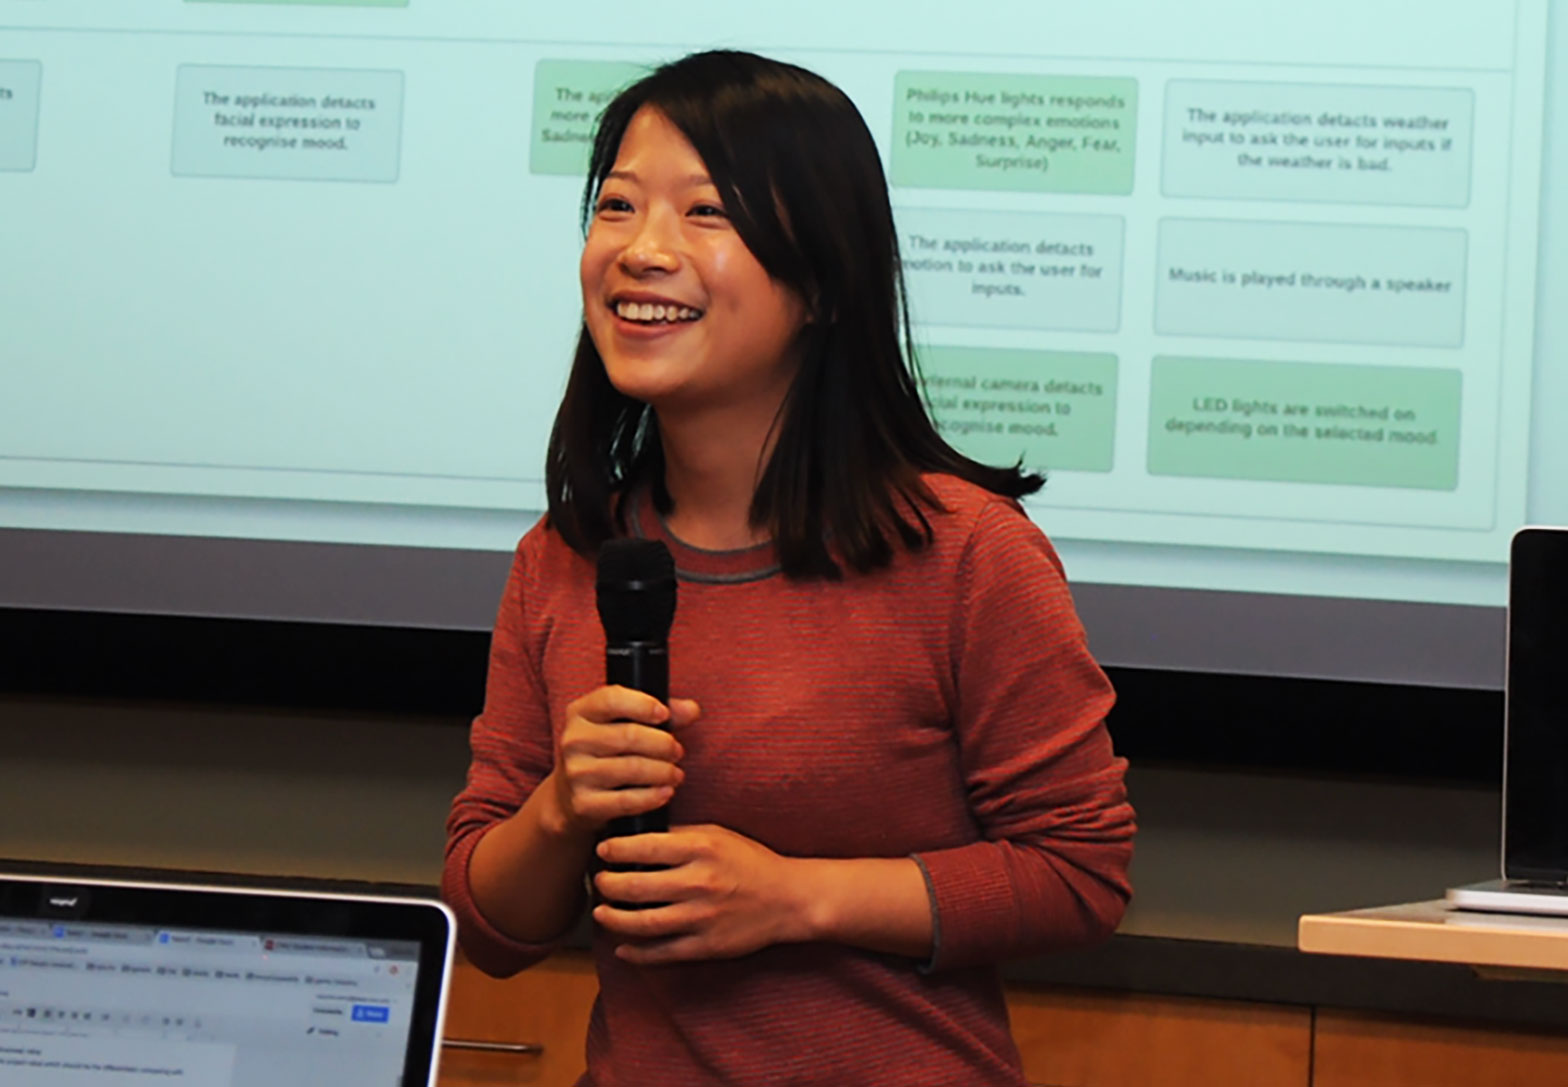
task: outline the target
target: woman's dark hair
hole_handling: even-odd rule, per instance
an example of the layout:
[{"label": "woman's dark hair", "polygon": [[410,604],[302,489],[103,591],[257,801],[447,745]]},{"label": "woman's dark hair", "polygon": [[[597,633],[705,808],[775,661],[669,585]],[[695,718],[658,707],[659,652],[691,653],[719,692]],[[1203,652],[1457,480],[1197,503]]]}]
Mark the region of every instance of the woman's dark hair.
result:
[{"label": "woman's dark hair", "polygon": [[[853,103],[833,84],[802,68],[743,52],[714,51],[695,54],[656,69],[613,99],[599,119],[581,208],[585,230],[632,116],[645,107],[659,111],[683,133],[704,162],[740,238],[772,278],[796,291],[812,315],[801,334],[801,364],[776,425],[776,441],[753,497],[751,523],[770,529],[782,569],[790,577],[842,576],[836,557],[862,573],[886,565],[894,556],[890,535],[914,550],[931,540],[931,525],[923,509],[941,505],[919,476],[923,471],[951,473],[997,494],[1018,498],[1040,488],[1043,477],[1015,468],[988,467],[957,452],[939,435],[926,410],[916,375],[896,233],[881,164],[873,138]],[[657,418],[650,406],[616,391],[584,326],[550,439],[546,472],[550,523],[574,550],[591,556],[603,541],[625,533],[623,498],[646,485],[661,513],[670,511]]]}]

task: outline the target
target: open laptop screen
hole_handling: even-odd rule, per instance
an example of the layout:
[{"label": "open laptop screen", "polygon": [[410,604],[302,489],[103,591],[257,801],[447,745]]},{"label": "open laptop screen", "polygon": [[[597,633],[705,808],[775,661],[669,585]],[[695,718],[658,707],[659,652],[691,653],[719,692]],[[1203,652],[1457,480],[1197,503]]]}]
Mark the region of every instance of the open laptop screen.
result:
[{"label": "open laptop screen", "polygon": [[1568,529],[1535,527],[1520,530],[1513,539],[1510,572],[1504,785],[1504,875],[1507,880],[1562,884],[1568,880],[1568,685]]},{"label": "open laptop screen", "polygon": [[100,1084],[182,1083],[196,1087],[338,1087],[345,1084],[392,1087],[431,1083],[452,930],[445,909],[433,901],[157,885],[48,881],[0,876],[0,1083],[31,1087],[95,1087]]}]

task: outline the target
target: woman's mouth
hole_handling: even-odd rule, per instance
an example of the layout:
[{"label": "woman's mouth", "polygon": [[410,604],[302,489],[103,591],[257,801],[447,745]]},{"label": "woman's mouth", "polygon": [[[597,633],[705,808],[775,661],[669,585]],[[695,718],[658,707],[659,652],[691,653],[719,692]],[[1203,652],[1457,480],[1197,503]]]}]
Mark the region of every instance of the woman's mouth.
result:
[{"label": "woman's mouth", "polygon": [[689,307],[672,303],[658,303],[621,301],[613,304],[613,310],[621,319],[641,324],[670,324],[694,321],[702,317],[702,311]]}]

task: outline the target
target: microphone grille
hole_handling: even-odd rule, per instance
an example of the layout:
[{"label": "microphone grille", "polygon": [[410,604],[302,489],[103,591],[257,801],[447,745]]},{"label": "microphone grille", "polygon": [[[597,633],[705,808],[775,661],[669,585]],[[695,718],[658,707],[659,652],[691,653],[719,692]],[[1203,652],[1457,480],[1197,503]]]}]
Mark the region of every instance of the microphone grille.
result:
[{"label": "microphone grille", "polygon": [[608,641],[660,641],[666,639],[674,618],[677,588],[673,558],[664,542],[644,539],[612,539],[601,545],[597,560],[596,593],[598,610]]}]

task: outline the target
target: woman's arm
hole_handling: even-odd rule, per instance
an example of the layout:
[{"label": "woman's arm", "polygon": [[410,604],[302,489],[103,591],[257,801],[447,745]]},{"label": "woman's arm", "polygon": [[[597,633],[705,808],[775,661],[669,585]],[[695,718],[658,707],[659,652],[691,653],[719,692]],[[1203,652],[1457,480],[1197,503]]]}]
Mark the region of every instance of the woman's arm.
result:
[{"label": "woman's arm", "polygon": [[970,533],[957,574],[960,589],[951,618],[960,768],[981,841],[918,855],[927,872],[939,928],[932,969],[996,961],[1097,941],[1115,930],[1132,892],[1127,875],[1136,824],[1124,785],[1125,761],[1115,756],[1105,723],[1115,692],[1091,656],[1055,551],[1040,530],[1009,504],[991,502],[981,511]]},{"label": "woman's arm", "polygon": [[514,815],[491,826],[476,842],[467,865],[468,891],[474,906],[495,929],[519,943],[545,944],[561,936],[574,922],[583,905],[583,878],[593,848],[593,836],[574,832],[553,806],[551,778],[547,777]]},{"label": "woman's arm", "polygon": [[[526,536],[515,554],[492,634],[483,708],[470,727],[471,758],[464,787],[454,799],[447,820],[441,895],[457,916],[459,940],[472,963],[495,976],[508,976],[547,956],[553,948],[550,940],[569,927],[570,918],[547,936],[532,941],[490,922],[487,910],[495,909],[495,888],[487,885],[484,909],[475,898],[470,879],[471,860],[479,845],[494,831],[516,816],[553,767],[554,757],[547,698],[527,641],[525,613],[529,567],[538,550]],[[583,895],[580,875],[575,886],[554,887],[572,917],[582,907]]]},{"label": "woman's arm", "polygon": [[584,878],[598,827],[614,816],[649,810],[665,803],[680,779],[681,744],[665,731],[647,726],[662,723],[677,727],[697,717],[696,703],[673,699],[668,709],[647,695],[618,688],[600,688],[570,704],[558,739],[524,615],[531,559],[538,552],[526,537],[514,561],[493,632],[484,708],[471,729],[472,758],[465,787],[454,800],[448,819],[442,895],[456,913],[463,948],[478,967],[498,976],[514,973],[549,954],[580,913],[585,899]]}]

